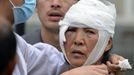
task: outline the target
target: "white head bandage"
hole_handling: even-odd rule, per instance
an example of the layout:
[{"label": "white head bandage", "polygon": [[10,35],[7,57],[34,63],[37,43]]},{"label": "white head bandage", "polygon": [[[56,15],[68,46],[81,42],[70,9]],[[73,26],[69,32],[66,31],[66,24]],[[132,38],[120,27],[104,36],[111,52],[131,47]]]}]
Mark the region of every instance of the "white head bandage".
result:
[{"label": "white head bandage", "polygon": [[68,59],[65,52],[64,47],[64,42],[66,42],[65,33],[69,26],[75,27],[86,28],[93,28],[98,30],[99,32],[99,36],[98,41],[95,47],[89,55],[88,59],[87,60],[84,65],[91,64],[95,63],[103,54],[104,53],[104,49],[105,49],[108,43],[109,38],[112,37],[113,37],[114,33],[115,24],[116,14],[115,6],[109,2],[107,1],[103,2],[99,0],[81,0],[75,4],[69,9],[64,18],[64,19],[59,22],[60,28],[60,36],[59,34],[60,40],[60,45],[63,52],[65,56],[65,57],[70,64],[71,64]]}]

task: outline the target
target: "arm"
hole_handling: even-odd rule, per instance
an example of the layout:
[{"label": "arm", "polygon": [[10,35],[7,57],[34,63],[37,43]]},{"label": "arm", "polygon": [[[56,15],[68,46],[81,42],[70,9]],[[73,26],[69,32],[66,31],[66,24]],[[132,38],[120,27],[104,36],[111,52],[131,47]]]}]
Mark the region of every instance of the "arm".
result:
[{"label": "arm", "polygon": [[125,73],[121,71],[119,66],[111,63],[112,62],[107,61],[107,65],[109,69],[109,72],[113,75],[125,75],[122,73]]},{"label": "arm", "polygon": [[103,65],[96,65],[84,66],[70,70],[63,73],[60,75],[108,75],[108,69],[106,65],[102,64]]},{"label": "arm", "polygon": [[[107,63],[106,63],[110,70],[110,71],[116,75],[120,75],[124,74],[123,70],[122,72],[121,69],[118,64],[119,64],[119,61],[121,61],[125,60],[125,58],[119,55],[115,54],[110,54],[109,62],[108,60]],[[128,61],[128,63],[129,63],[129,62]]]},{"label": "arm", "polygon": [[[96,65],[84,66],[70,70],[63,73],[60,75],[108,75],[109,71],[108,67],[111,66],[109,67],[113,67],[115,69],[112,69],[116,71],[116,74],[114,71],[114,74],[116,75],[120,75],[120,71],[119,73],[120,68],[116,65],[115,64],[116,62],[117,64],[118,60],[123,60],[124,58],[118,55],[114,54],[113,53],[111,57],[110,55],[110,59],[114,64],[106,63],[109,65],[107,68],[107,66],[103,64],[104,65]],[[119,70],[117,71],[115,70]]]},{"label": "arm", "polygon": [[113,64],[119,64],[119,61],[121,61],[125,59],[125,58],[119,55],[115,54],[110,54],[109,61]]},{"label": "arm", "polygon": [[122,60],[126,59],[121,56],[116,54],[110,54],[109,61],[106,62],[108,63],[106,63],[109,68],[110,68],[112,72],[120,72],[120,67],[118,65],[120,60],[121,62]]},{"label": "arm", "polygon": [[59,60],[59,57],[61,53],[59,52],[58,51],[56,48],[48,44],[40,43],[33,45],[31,45],[25,42],[25,40],[21,39],[23,38],[18,35],[16,35],[17,37],[17,43],[18,41],[17,45],[18,45],[23,58],[24,58],[24,63],[26,63],[26,69],[25,69],[28,75],[52,75],[57,73],[57,68],[59,68],[60,67],[59,62],[63,63],[63,62]]}]

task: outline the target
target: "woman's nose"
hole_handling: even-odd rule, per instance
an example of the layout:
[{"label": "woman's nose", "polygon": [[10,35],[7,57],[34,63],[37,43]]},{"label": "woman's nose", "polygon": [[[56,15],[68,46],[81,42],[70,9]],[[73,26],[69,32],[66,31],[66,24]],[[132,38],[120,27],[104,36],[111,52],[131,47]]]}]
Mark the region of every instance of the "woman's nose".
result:
[{"label": "woman's nose", "polygon": [[79,45],[84,45],[84,36],[82,32],[77,32],[77,33],[74,40],[74,44]]}]

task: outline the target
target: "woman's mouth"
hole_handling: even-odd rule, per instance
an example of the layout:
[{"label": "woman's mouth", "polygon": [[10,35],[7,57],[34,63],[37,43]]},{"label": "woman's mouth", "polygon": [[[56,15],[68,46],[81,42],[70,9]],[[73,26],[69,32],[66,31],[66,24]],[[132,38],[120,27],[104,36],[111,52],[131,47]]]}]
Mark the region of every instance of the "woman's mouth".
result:
[{"label": "woman's mouth", "polygon": [[79,50],[74,50],[70,53],[72,54],[74,58],[82,58],[86,55],[84,53]]}]

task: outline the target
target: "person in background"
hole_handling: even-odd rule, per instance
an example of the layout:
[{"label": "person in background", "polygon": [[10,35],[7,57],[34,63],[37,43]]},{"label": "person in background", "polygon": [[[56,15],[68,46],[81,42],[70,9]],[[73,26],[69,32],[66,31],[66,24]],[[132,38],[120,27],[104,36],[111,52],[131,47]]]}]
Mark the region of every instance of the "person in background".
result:
[{"label": "person in background", "polygon": [[75,3],[79,1],[77,0],[38,0],[37,3],[37,13],[39,17],[40,22],[41,20],[41,25],[40,29],[37,30],[31,33],[24,35],[23,37],[27,42],[31,44],[35,44],[39,42],[42,42],[50,44],[54,46],[59,50],[61,51],[59,44],[59,27],[58,22],[62,19],[69,8],[70,7]]},{"label": "person in background", "polygon": [[[34,12],[36,5],[36,0],[1,0],[0,3],[0,7],[1,11],[0,9],[0,15],[6,18],[6,20],[7,20],[12,24],[14,24],[11,26],[15,27],[19,27],[18,24],[20,25],[20,23],[22,23],[26,22],[26,19],[27,21],[29,17],[32,16],[33,11]],[[16,31],[17,33],[17,30]]]},{"label": "person in background", "polygon": [[16,39],[14,33],[12,32],[12,28],[9,23],[5,20],[4,19],[3,17],[0,17],[0,75],[12,75],[16,62],[17,62],[16,57]]},{"label": "person in background", "polygon": [[27,0],[1,0],[0,5],[0,10],[1,8],[0,12],[1,14],[0,15],[5,17],[9,22],[10,20],[10,23],[15,25],[18,24],[23,23],[31,16],[35,9],[36,5],[36,0],[29,0],[31,1]]}]

